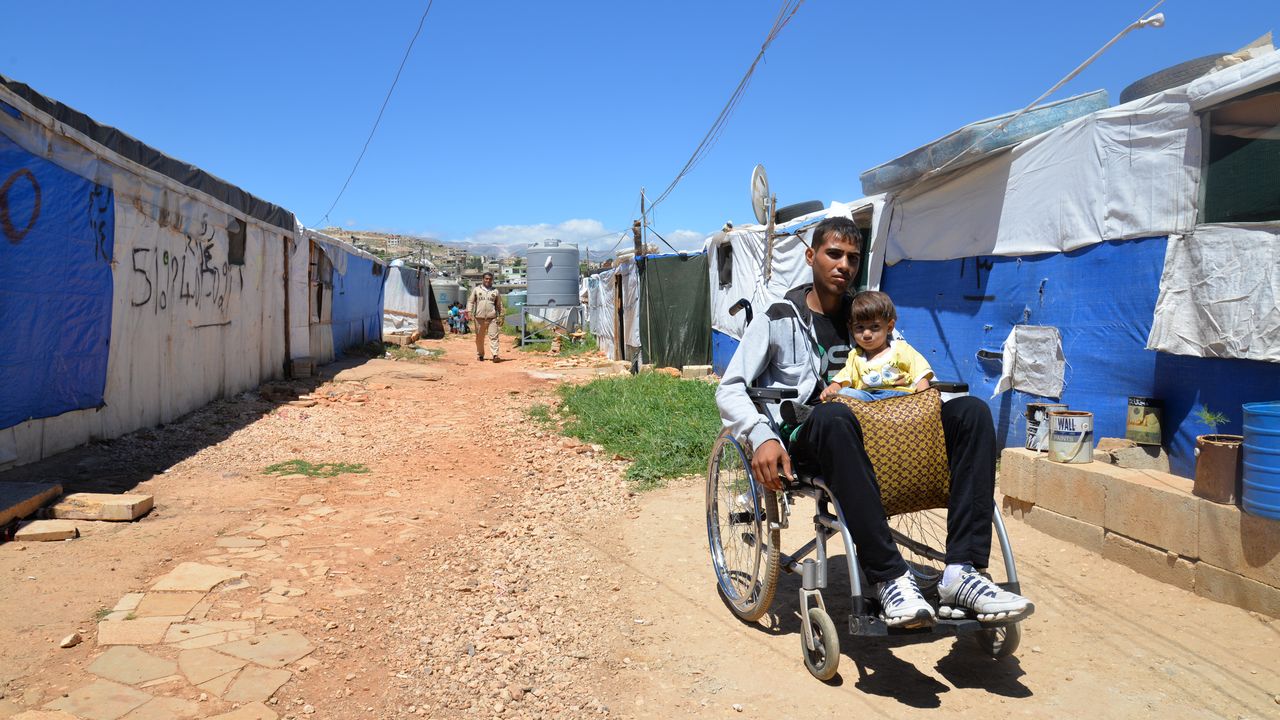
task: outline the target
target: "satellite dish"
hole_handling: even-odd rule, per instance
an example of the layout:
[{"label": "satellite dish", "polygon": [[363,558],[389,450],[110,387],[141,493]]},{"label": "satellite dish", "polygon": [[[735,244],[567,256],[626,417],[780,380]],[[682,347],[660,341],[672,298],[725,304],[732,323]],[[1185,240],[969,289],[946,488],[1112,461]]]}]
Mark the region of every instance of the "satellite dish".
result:
[{"label": "satellite dish", "polygon": [[770,196],[767,175],[763,164],[757,164],[753,170],[751,178],[751,199],[753,211],[758,223],[762,225],[767,224],[769,217]]}]

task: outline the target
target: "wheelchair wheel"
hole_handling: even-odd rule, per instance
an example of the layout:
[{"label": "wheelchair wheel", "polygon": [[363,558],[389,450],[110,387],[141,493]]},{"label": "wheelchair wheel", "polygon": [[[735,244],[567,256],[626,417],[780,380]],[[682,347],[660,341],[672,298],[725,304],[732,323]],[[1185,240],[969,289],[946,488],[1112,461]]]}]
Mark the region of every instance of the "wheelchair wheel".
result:
[{"label": "wheelchair wheel", "polygon": [[805,645],[803,635],[801,637],[805,666],[814,677],[822,681],[830,680],[836,674],[840,658],[839,639],[834,623],[828,614],[819,607],[811,607],[808,611],[815,646],[812,650]]},{"label": "wheelchair wheel", "polygon": [[1021,637],[1019,622],[1006,625],[986,628],[976,633],[977,642],[986,653],[997,660],[1012,656],[1019,646]]},{"label": "wheelchair wheel", "polygon": [[755,621],[767,612],[774,598],[779,571],[779,552],[780,538],[778,502],[776,494],[761,487],[752,477],[748,457],[742,446],[725,431],[715,440],[709,465],[706,492],[707,526],[711,556],[719,591],[735,614],[745,621]]},{"label": "wheelchair wheel", "polygon": [[946,509],[931,509],[893,516],[889,518],[891,533],[903,556],[912,571],[921,590],[927,593],[935,588],[940,581],[945,567],[945,553],[947,534]]}]

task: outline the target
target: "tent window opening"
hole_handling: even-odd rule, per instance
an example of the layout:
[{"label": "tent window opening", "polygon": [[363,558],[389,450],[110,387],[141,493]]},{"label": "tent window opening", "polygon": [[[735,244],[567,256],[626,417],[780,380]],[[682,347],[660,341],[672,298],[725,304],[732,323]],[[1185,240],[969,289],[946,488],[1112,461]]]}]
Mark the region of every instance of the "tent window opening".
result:
[{"label": "tent window opening", "polygon": [[228,265],[245,265],[245,256],[246,236],[247,232],[245,223],[235,218],[230,218],[227,226],[228,244]]},{"label": "tent window opening", "polygon": [[719,286],[723,288],[731,286],[733,281],[732,268],[733,270],[733,248],[731,244],[727,242],[717,249],[716,255],[718,279]]},{"label": "tent window opening", "polygon": [[1274,85],[1213,109],[1207,115],[1208,136],[1201,222],[1206,223],[1263,222],[1280,221],[1280,84]]},{"label": "tent window opening", "polygon": [[379,263],[374,263],[372,266],[372,274],[375,276],[379,276],[383,274],[383,266]]}]

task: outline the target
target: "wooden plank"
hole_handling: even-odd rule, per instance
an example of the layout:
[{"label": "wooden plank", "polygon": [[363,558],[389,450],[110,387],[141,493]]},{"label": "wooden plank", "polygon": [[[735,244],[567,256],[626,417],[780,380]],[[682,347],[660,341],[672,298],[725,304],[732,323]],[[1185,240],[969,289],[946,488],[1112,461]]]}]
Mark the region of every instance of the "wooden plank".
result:
[{"label": "wooden plank", "polygon": [[62,494],[62,486],[57,483],[20,483],[0,482],[0,525],[5,525],[17,518],[25,518],[50,501]]},{"label": "wooden plank", "polygon": [[49,509],[49,517],[61,519],[74,519],[108,521],[132,521],[145,514],[153,508],[154,504],[153,496],[138,494],[74,493],[68,495]]}]

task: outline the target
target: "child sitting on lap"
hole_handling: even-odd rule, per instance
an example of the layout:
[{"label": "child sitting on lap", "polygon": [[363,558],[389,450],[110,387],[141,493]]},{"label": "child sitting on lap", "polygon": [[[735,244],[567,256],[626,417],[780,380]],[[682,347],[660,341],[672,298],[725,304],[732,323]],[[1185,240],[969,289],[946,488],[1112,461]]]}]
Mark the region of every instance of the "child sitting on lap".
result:
[{"label": "child sitting on lap", "polygon": [[926,359],[903,340],[895,340],[892,336],[896,321],[896,308],[887,294],[877,291],[862,291],[853,298],[850,314],[849,329],[857,347],[849,356],[845,366],[821,394],[820,399],[825,402],[838,394],[867,402],[911,393],[927,389],[933,373]]}]

